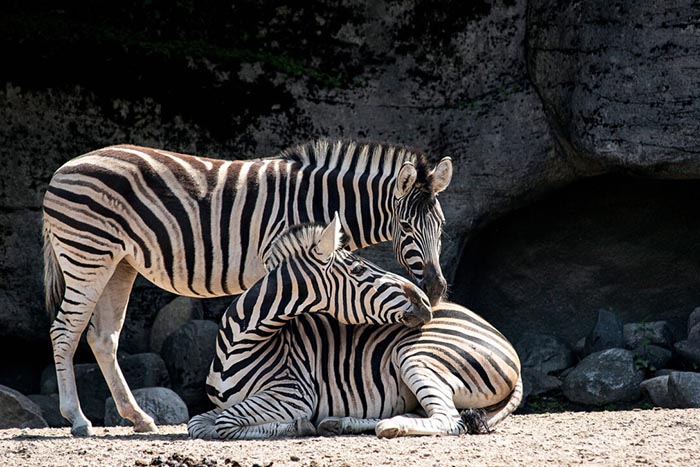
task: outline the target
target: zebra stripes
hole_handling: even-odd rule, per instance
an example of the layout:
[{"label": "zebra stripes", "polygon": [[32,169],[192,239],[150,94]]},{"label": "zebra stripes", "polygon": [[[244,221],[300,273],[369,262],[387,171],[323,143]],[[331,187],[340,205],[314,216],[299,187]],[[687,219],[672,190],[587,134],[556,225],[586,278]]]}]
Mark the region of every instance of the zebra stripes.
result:
[{"label": "zebra stripes", "polygon": [[[313,286],[314,280],[303,283],[277,281],[272,291],[268,282],[247,292],[232,305],[223,318],[217,340],[216,353],[207,382],[207,392],[217,408],[207,413],[193,417],[188,425],[188,432],[193,438],[243,439],[320,434],[358,433],[375,430],[381,438],[413,434],[458,434],[490,429],[516,409],[522,397],[519,359],[514,349],[504,336],[478,315],[456,304],[444,303],[433,306],[433,320],[417,328],[394,325],[347,325],[324,313],[307,313],[299,290]],[[334,310],[345,322],[354,305],[345,299],[335,306],[352,308]],[[247,317],[267,313],[276,317],[252,322]],[[425,410],[427,418],[405,415],[418,408]],[[409,296],[411,289],[404,288],[400,293]],[[484,409],[483,417],[473,409]],[[272,264],[271,275],[277,274]]]},{"label": "zebra stripes", "polygon": [[[94,151],[66,163],[53,175],[43,203],[43,232],[47,307],[54,318],[51,329],[62,413],[72,423],[75,435],[91,434],[91,425],[80,409],[75,387],[72,358],[80,336],[86,328],[89,342],[117,404],[118,413],[132,421],[137,431],[155,431],[152,419],[137,406],[115,360],[116,347],[133,281],[139,273],[161,288],[177,294],[195,297],[211,297],[242,293],[266,272],[262,261],[275,237],[283,230],[305,221],[328,222],[337,210],[351,250],[393,238],[398,259],[435,302],[446,290],[439,264],[439,239],[444,220],[436,197],[450,182],[452,171],[450,159],[446,157],[430,170],[423,155],[398,147],[339,141],[319,140],[287,150],[275,158],[246,161],[228,161],[200,158],[154,149],[131,146],[116,146]],[[420,236],[406,226],[420,226]]]}]

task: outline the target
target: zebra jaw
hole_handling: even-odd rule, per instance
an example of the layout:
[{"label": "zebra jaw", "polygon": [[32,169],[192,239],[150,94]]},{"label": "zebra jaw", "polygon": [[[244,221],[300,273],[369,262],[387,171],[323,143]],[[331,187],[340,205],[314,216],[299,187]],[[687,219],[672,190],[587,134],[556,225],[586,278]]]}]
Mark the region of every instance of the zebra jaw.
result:
[{"label": "zebra jaw", "polygon": [[399,318],[399,322],[408,327],[414,328],[427,323],[432,319],[432,310],[421,303],[413,302],[410,311],[404,313],[403,317]]}]

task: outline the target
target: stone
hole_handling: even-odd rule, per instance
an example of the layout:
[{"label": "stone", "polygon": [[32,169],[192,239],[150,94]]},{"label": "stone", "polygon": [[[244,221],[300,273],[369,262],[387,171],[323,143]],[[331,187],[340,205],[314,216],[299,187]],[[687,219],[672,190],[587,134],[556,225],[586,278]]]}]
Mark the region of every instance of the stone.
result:
[{"label": "stone", "polygon": [[673,400],[669,395],[668,385],[669,375],[662,376],[658,376],[643,381],[640,386],[642,395],[648,397],[655,406],[666,408],[675,408],[675,404]]},{"label": "stone", "polygon": [[[97,424],[101,424],[104,416],[104,407],[105,401],[111,394],[99,367],[96,363],[74,364],[77,388],[82,410],[88,419]],[[164,361],[159,355],[151,353],[128,355],[118,360],[126,381],[132,391],[139,388],[154,386],[170,386],[170,378]],[[44,371],[41,386],[43,391],[50,391],[57,387],[55,370],[52,365]]]},{"label": "stone", "polygon": [[6,386],[0,385],[0,429],[15,428],[43,428],[48,427],[47,423],[42,416],[40,408],[28,398],[17,391]]},{"label": "stone", "polygon": [[49,427],[67,427],[72,425],[64,418],[60,412],[60,403],[58,394],[45,395],[43,394],[34,394],[26,396],[40,408],[42,416],[47,423]]},{"label": "stone", "polygon": [[599,309],[596,322],[593,328],[586,338],[584,353],[589,354],[603,350],[615,348],[621,348],[624,346],[623,331],[623,324],[617,314],[609,310]]},{"label": "stone", "polygon": [[632,349],[641,345],[656,345],[670,349],[673,345],[674,341],[673,333],[667,321],[655,321],[644,323],[629,323],[624,325],[623,330],[625,348]]},{"label": "stone", "polygon": [[659,369],[665,367],[671,360],[673,356],[673,352],[661,346],[649,344],[651,345],[640,345],[633,349],[637,366],[649,372],[654,372]]},{"label": "stone", "polygon": [[186,403],[190,409],[208,403],[205,391],[205,383],[215,351],[216,338],[218,334],[218,325],[213,322],[204,320],[194,320],[188,322],[165,339],[161,353],[169,372],[173,389]]},{"label": "stone", "polygon": [[633,353],[627,349],[614,348],[593,353],[582,360],[566,377],[563,382],[562,389],[565,396],[571,401],[589,405],[602,405],[620,402],[628,402],[637,400],[640,395],[640,385],[644,378],[644,372],[636,366]]},{"label": "stone", "polygon": [[[153,418],[156,425],[173,425],[185,423],[189,420],[189,416],[187,407],[183,400],[171,389],[162,387],[150,387],[133,390],[133,394],[139,406],[149,415]],[[129,426],[133,424],[130,421],[119,416],[113,398],[109,397],[106,401],[104,419],[105,426]]]},{"label": "stone", "polygon": [[700,335],[695,333],[700,333],[700,307],[696,307],[691,313],[688,319],[687,324],[687,330],[689,339],[694,340],[690,337],[692,333],[696,339],[700,339]]},{"label": "stone", "polygon": [[553,335],[536,333],[525,333],[517,342],[515,346],[517,352],[520,358],[522,368],[528,368],[546,374],[559,372],[574,365],[575,360],[572,349],[565,341]]},{"label": "stone", "polygon": [[561,388],[562,382],[558,377],[546,374],[542,372],[533,369],[529,367],[522,368],[522,374],[524,385],[524,394],[535,396],[542,395]]},{"label": "stone", "polygon": [[680,371],[673,371],[668,378],[668,397],[672,400],[675,407],[684,408],[700,408],[700,373]]},{"label": "stone", "polygon": [[158,311],[154,322],[150,332],[150,348],[152,352],[159,353],[166,338],[175,331],[187,322],[196,319],[202,319],[203,315],[203,309],[201,300],[188,297],[177,297]]},{"label": "stone", "polygon": [[683,340],[678,342],[674,345],[674,349],[679,356],[686,362],[692,365],[700,365],[700,341]]}]

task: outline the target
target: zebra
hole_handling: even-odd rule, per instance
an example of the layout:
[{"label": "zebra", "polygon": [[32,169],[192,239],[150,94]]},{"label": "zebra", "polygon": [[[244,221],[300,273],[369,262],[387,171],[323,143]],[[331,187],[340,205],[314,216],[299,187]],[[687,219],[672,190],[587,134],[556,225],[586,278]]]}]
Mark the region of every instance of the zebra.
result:
[{"label": "zebra", "polygon": [[[217,408],[192,418],[187,425],[191,438],[220,439],[256,439],[317,434],[363,433],[374,430],[378,436],[388,438],[406,435],[451,435],[489,431],[517,408],[523,396],[519,357],[513,347],[502,334],[477,314],[457,304],[442,302],[432,308],[432,320],[414,328],[398,325],[348,325],[352,320],[337,321],[334,316],[346,317],[356,311],[351,289],[337,289],[332,314],[311,312],[299,291],[314,287],[315,279],[300,275],[301,286],[297,282],[269,281],[268,276],[278,277],[283,264],[304,248],[288,247],[268,260],[268,275],[257,285],[235,299],[222,318],[216,342],[216,351],[207,380],[207,394]],[[365,263],[353,263],[351,273],[363,276],[377,270]],[[287,246],[299,241],[293,233],[280,240]],[[420,407],[426,411],[427,418],[406,415]],[[305,235],[313,234],[311,227],[299,227]],[[348,261],[354,261],[347,252]]]},{"label": "zebra", "polygon": [[61,414],[72,423],[72,435],[91,436],[93,427],[79,406],[72,359],[81,335],[87,328],[87,339],[114,398],[120,415],[132,421],[136,432],[158,431],[152,419],[138,407],[116,361],[115,355],[131,289],[138,273],[165,291],[192,297],[214,297],[241,294],[265,274],[262,259],[276,235],[290,226],[304,222],[330,222],[332,213],[337,210],[351,250],[392,239],[396,258],[435,303],[447,288],[439,263],[440,237],[445,219],[436,196],[448,187],[453,173],[449,156],[430,168],[424,155],[398,146],[321,139],[288,149],[273,158],[241,161],[207,159],[155,149],[126,145],[107,147],[70,160],[55,172],[48,186],[43,203],[44,266],[46,303],[52,323],[50,331],[57,374]]}]

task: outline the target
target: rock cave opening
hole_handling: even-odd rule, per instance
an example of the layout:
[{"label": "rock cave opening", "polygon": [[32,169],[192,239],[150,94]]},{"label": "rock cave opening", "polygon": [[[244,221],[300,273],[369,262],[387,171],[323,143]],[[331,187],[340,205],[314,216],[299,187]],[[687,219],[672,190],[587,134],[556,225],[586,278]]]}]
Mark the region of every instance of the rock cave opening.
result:
[{"label": "rock cave opening", "polygon": [[451,298],[481,314],[513,341],[524,332],[539,332],[559,335],[573,344],[593,327],[598,309],[614,310],[625,323],[668,320],[680,339],[684,337],[687,317],[700,301],[700,180],[659,180],[607,175],[579,180],[529,205],[492,222],[467,241],[452,285]]}]

